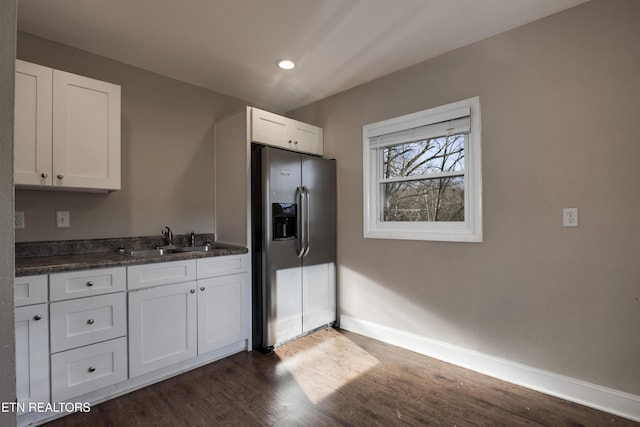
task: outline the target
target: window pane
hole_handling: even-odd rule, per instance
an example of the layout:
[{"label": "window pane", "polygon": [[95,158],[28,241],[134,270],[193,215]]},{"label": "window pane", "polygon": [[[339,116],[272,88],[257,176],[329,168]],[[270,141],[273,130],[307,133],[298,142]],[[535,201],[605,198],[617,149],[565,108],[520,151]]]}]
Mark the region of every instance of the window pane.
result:
[{"label": "window pane", "polygon": [[384,221],[464,221],[464,176],[399,182],[382,184],[384,207]]},{"label": "window pane", "polygon": [[458,134],[426,140],[400,144],[382,148],[383,160],[383,178],[389,178],[407,176],[415,176],[441,172],[464,171],[464,150],[465,134]]}]

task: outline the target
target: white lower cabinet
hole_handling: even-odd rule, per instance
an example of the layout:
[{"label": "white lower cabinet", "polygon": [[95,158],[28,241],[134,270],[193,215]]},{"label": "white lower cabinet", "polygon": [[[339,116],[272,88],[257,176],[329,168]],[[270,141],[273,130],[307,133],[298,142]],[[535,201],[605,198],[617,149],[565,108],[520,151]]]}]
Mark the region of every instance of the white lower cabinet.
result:
[{"label": "white lower cabinet", "polygon": [[17,402],[25,405],[29,402],[49,402],[49,342],[48,307],[46,303],[19,307],[15,309],[16,359],[16,384]]},{"label": "white lower cabinet", "polygon": [[197,356],[196,325],[197,317],[196,297],[196,281],[182,283],[129,292],[129,361],[130,377],[135,377]]},{"label": "white lower cabinet", "polygon": [[[136,265],[136,266],[73,271],[48,275],[17,277],[15,283],[17,402],[29,407],[28,403],[103,401],[124,390],[130,391],[250,347],[251,300],[248,267],[249,256],[244,254]],[[47,420],[52,414],[20,414],[19,426]]]},{"label": "white lower cabinet", "polygon": [[[248,255],[203,258],[195,260],[142,265],[129,268],[128,320],[129,324],[129,375],[133,378],[243,341],[249,338],[250,309],[249,276],[247,272]],[[182,283],[166,283],[167,273]],[[156,286],[138,289],[146,284]],[[191,279],[197,276],[197,281]]]},{"label": "white lower cabinet", "polygon": [[243,273],[198,280],[199,293],[198,298],[198,353],[203,354],[237,342],[247,338],[249,331],[249,320],[247,315],[249,310],[249,281],[247,273]]},{"label": "white lower cabinet", "polygon": [[127,346],[126,337],[119,338],[51,355],[51,377],[52,401],[57,402],[68,401],[73,398],[127,380]]}]

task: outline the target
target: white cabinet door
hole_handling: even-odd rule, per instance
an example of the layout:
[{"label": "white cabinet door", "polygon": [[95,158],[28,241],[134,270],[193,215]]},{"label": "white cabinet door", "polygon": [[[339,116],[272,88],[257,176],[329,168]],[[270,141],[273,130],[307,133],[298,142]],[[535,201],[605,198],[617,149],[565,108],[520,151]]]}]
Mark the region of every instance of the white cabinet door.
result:
[{"label": "white cabinet door", "polygon": [[51,186],[52,180],[52,69],[16,59],[15,92],[15,169],[14,176],[16,184],[42,186]]},{"label": "white cabinet door", "polygon": [[247,273],[198,280],[198,353],[203,354],[243,340],[248,339],[249,329],[249,279]]},{"label": "white cabinet door", "polygon": [[15,313],[16,357],[16,389],[18,403],[35,402],[49,402],[49,359],[48,310],[47,303],[16,308]]},{"label": "white cabinet door", "polygon": [[129,302],[129,365],[131,378],[195,357],[197,353],[197,329],[196,281],[171,285],[161,286],[154,288],[129,292],[128,298]]},{"label": "white cabinet door", "polygon": [[120,86],[57,70],[53,71],[53,163],[54,187],[64,187],[111,190],[120,190]]},{"label": "white cabinet door", "polygon": [[323,154],[323,129],[318,127],[255,108],[253,108],[251,118],[251,140],[263,144],[284,148],[289,150],[321,155]]},{"label": "white cabinet door", "polygon": [[323,129],[321,128],[297,121],[292,121],[291,125],[292,137],[295,149],[307,153],[316,154],[322,156],[323,154]]},{"label": "white cabinet door", "polygon": [[251,140],[257,142],[269,145],[277,146],[289,149],[293,149],[293,142],[289,136],[289,119],[282,116],[255,108],[253,108],[251,119]]}]

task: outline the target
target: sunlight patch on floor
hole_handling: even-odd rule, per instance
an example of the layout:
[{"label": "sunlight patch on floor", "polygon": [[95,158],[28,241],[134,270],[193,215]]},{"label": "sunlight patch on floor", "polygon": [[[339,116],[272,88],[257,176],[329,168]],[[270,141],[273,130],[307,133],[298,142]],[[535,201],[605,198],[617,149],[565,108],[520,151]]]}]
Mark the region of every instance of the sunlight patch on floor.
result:
[{"label": "sunlight patch on floor", "polygon": [[274,350],[282,361],[279,368],[284,369],[290,373],[312,403],[317,404],[325,398],[349,383],[379,363],[377,359],[353,342],[334,330],[326,330],[287,344]]}]

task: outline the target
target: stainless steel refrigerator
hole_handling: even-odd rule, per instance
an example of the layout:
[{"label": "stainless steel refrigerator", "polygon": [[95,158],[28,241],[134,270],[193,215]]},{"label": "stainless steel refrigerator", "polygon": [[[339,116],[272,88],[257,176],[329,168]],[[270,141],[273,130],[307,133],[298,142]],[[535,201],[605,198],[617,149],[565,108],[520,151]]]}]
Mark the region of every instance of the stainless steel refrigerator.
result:
[{"label": "stainless steel refrigerator", "polygon": [[264,146],[252,145],[252,195],[253,333],[254,347],[268,349],[336,321],[336,170],[335,161],[314,156]]}]

